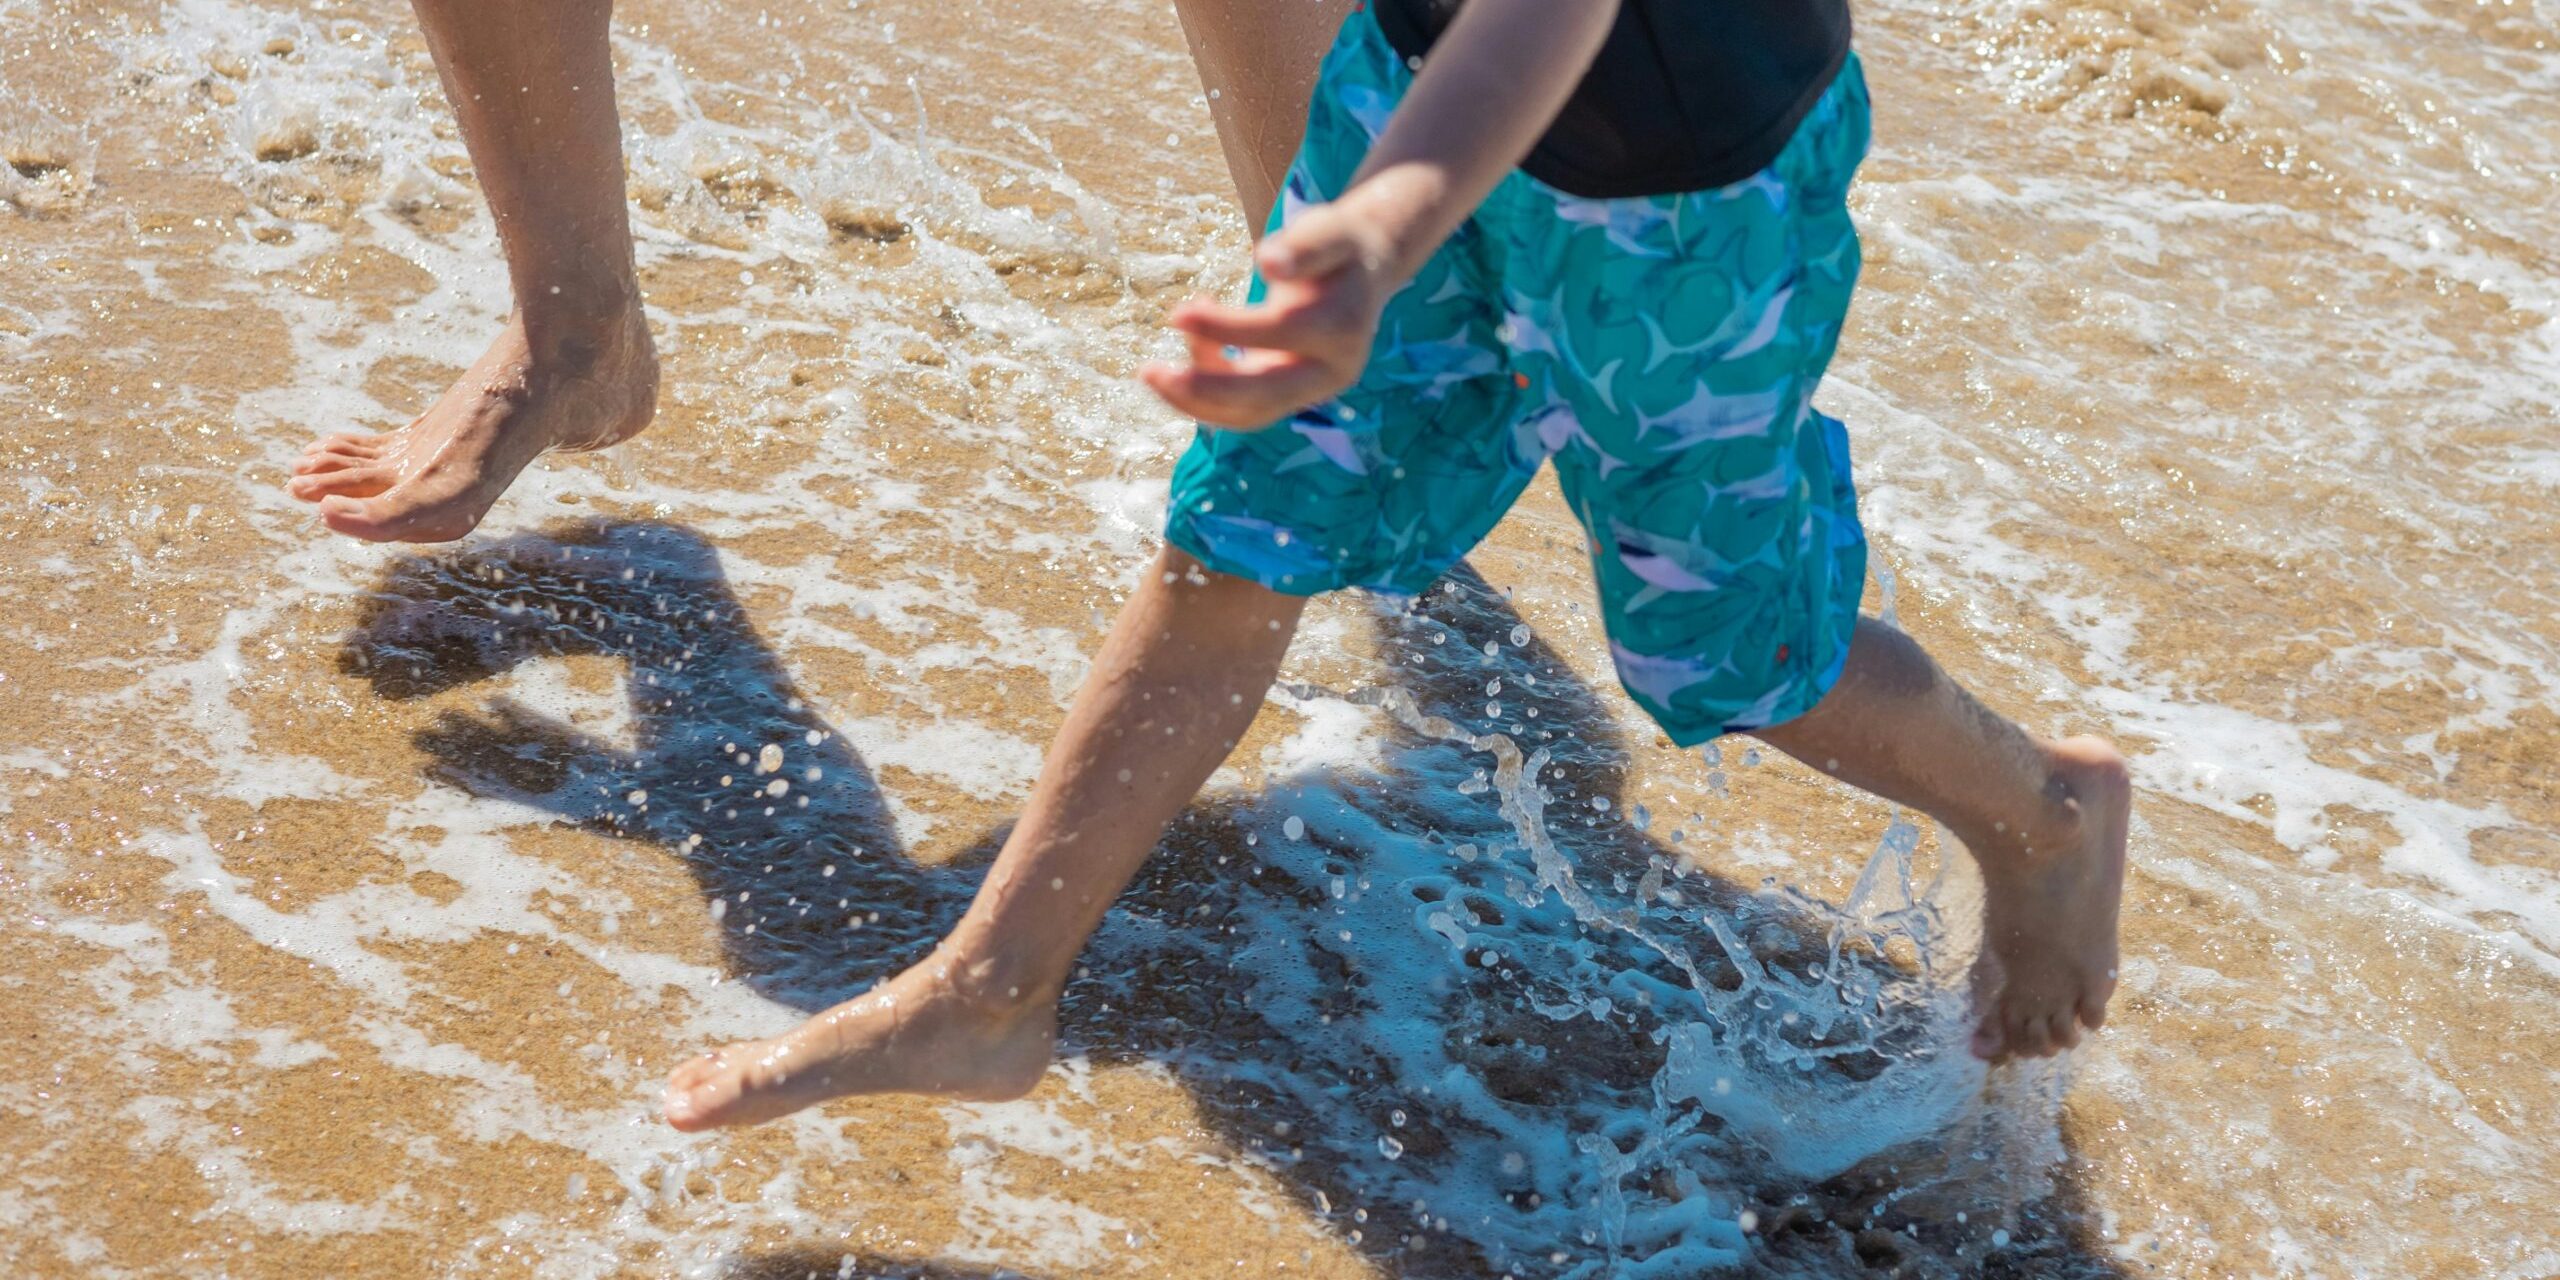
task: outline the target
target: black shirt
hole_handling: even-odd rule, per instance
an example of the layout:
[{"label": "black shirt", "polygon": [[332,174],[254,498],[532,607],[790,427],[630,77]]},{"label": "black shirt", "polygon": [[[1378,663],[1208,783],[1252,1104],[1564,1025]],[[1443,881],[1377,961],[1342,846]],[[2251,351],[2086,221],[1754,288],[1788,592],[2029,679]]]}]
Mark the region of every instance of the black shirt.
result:
[{"label": "black shirt", "polygon": [[[1745,179],[1775,158],[1842,65],[1850,45],[1849,0],[1623,0],[1614,27],[1572,97],[1520,167],[1566,193],[1592,198],[1619,198],[1709,189]],[[1369,0],[1381,29],[1393,47],[1409,59],[1421,58],[1454,17],[1461,0]]]}]

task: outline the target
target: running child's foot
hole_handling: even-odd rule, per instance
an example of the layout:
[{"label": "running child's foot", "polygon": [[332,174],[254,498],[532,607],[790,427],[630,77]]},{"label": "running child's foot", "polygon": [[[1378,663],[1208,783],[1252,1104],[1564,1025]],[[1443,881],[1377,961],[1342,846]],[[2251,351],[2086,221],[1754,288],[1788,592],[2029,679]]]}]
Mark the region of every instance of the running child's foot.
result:
[{"label": "running child's foot", "polygon": [[672,1073],[663,1099],[664,1116],[673,1127],[686,1131],[759,1123],[835,1098],[882,1093],[926,1094],[978,1101],[1010,1100],[1031,1092],[1051,1061],[1056,1033],[1056,991],[1008,987],[979,994],[959,963],[936,955],[894,977],[864,995],[824,1011],[780,1038],[736,1043],[685,1063]]},{"label": "running child's foot", "polygon": [[2084,736],[2049,745],[2048,815],[2031,830],[1997,829],[1968,838],[1986,882],[1985,942],[1975,981],[1980,1019],[1970,1044],[1975,1055],[1987,1060],[2047,1056],[2077,1046],[2084,1031],[2100,1028],[2118,977],[2118,911],[2125,868],[2131,786],[2124,759],[2104,740]]},{"label": "running child's foot", "polygon": [[371,541],[435,542],[459,539],[471,531],[526,465],[546,450],[595,450],[628,438],[646,427],[654,411],[658,368],[645,323],[636,307],[601,323],[580,326],[592,336],[547,339],[539,356],[528,339],[521,313],[511,317],[493,344],[425,413],[401,429],[374,435],[336,434],[315,441],[295,465],[287,490],[296,498],[318,504],[322,520],[336,532]]}]

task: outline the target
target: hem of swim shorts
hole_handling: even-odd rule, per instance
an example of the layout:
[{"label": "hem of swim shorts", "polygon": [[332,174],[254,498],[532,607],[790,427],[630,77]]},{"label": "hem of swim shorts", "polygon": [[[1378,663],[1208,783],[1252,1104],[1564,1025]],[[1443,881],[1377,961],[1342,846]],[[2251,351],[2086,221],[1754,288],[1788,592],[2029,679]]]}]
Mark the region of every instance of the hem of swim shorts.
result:
[{"label": "hem of swim shorts", "polygon": [[1823,704],[1836,684],[1841,684],[1841,673],[1848,670],[1848,647],[1859,632],[1859,614],[1852,612],[1848,616],[1848,633],[1852,640],[1841,640],[1841,652],[1833,657],[1820,675],[1805,682],[1792,697],[1759,724],[1719,724],[1711,730],[1675,730],[1667,724],[1661,724],[1661,732],[1680,750],[1689,750],[1738,732],[1758,732],[1770,730]]},{"label": "hem of swim shorts", "polygon": [[1675,746],[1684,750],[1736,733],[1752,733],[1783,725],[1809,712],[1822,701],[1836,685],[1844,672],[1850,644],[1845,641],[1825,670],[1801,686],[1798,697],[1792,699],[1763,723],[1755,725],[1726,724],[1714,729],[1688,730],[1663,726],[1663,730]]},{"label": "hem of swim shorts", "polygon": [[1191,534],[1188,524],[1169,523],[1163,532],[1167,543],[1185,552],[1211,571],[1259,585],[1278,594],[1307,598],[1360,585],[1341,573],[1287,575],[1285,581],[1273,581],[1211,551]]}]

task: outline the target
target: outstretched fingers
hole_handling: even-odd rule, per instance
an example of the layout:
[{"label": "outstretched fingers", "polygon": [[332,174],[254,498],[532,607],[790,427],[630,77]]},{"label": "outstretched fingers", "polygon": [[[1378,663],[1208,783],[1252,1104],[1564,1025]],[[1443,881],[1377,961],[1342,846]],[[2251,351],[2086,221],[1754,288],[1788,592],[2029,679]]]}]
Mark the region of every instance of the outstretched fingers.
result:
[{"label": "outstretched fingers", "polygon": [[1303,357],[1273,352],[1248,352],[1228,362],[1225,368],[1152,364],[1140,369],[1140,379],[1176,410],[1213,426],[1249,430],[1270,426],[1302,406],[1325,398],[1339,388],[1332,373],[1323,365]]},{"label": "outstretched fingers", "polygon": [[1384,255],[1384,245],[1377,242],[1366,224],[1335,204],[1324,204],[1305,209],[1278,231],[1266,238],[1256,251],[1256,263],[1267,279],[1278,281],[1313,280],[1357,265],[1372,264]]},{"label": "outstretched fingers", "polygon": [[1241,306],[1195,298],[1176,307],[1167,321],[1193,343],[1195,363],[1201,357],[1200,344],[1205,343],[1213,353],[1225,346],[1282,351],[1300,351],[1310,342],[1304,311],[1265,304]]}]

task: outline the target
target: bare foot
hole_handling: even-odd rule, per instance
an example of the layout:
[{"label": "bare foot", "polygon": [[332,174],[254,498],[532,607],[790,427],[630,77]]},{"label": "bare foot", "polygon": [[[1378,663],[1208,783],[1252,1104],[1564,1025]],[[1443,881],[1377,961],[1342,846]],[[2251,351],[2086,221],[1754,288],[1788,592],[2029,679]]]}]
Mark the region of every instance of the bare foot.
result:
[{"label": "bare foot", "polygon": [[2131,787],[2124,759],[2105,741],[2084,736],[2049,745],[2048,815],[2031,830],[1996,830],[1967,840],[1982,868],[1986,884],[1985,947],[1978,964],[1976,990],[1981,1019],[1970,1043],[1975,1056],[1995,1061],[2018,1056],[2044,1057],[2077,1046],[2084,1031],[2100,1028],[2118,976],[2117,920],[2125,867]]},{"label": "bare foot", "polygon": [[1004,999],[968,994],[955,979],[958,964],[936,955],[888,980],[864,995],[824,1011],[780,1038],[736,1043],[685,1063],[671,1074],[663,1105],[668,1124],[685,1131],[761,1123],[830,1099],[878,1093],[930,1094],[984,1102],[1022,1097],[1036,1085],[1050,1061],[1056,1032],[1055,992],[1007,988]]},{"label": "bare foot", "polygon": [[595,450],[628,438],[646,427],[654,411],[658,367],[644,321],[635,309],[604,325],[598,337],[547,341],[548,352],[537,358],[519,312],[486,351],[425,413],[403,428],[376,435],[335,434],[314,442],[294,467],[288,490],[295,498],[318,503],[323,521],[336,532],[372,541],[433,542],[459,539],[470,532],[525,466],[546,450]]}]

